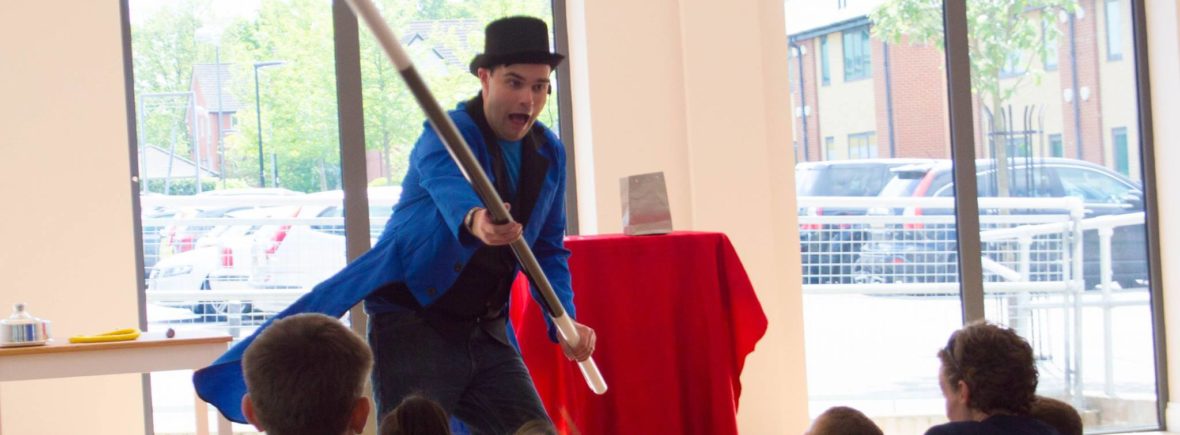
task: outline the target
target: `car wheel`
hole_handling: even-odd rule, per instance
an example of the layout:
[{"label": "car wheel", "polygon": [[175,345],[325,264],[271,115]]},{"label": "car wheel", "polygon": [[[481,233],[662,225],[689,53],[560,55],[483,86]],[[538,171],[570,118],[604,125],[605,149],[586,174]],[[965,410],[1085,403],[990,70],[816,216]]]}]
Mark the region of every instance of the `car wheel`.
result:
[{"label": "car wheel", "polygon": [[[194,313],[205,315],[201,320],[208,321],[227,321],[226,315],[229,313],[229,304],[225,301],[200,301],[194,309]],[[211,290],[211,286],[207,277],[198,290],[206,291]],[[241,313],[245,314],[252,311],[252,305],[245,302],[242,306]]]}]

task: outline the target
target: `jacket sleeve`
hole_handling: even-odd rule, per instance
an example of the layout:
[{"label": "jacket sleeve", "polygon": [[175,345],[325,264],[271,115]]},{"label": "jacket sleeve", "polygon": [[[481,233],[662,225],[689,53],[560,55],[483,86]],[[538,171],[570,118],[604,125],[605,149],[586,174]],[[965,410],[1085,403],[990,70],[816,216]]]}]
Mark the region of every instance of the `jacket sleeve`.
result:
[{"label": "jacket sleeve", "polygon": [[[478,240],[468,236],[463,228],[463,220],[469,210],[474,207],[482,207],[481,203],[473,188],[464,176],[434,129],[427,123],[410,156],[411,164],[417,166],[420,176],[420,184],[429,194],[455,239],[469,246],[478,245]],[[464,138],[473,148],[482,143],[482,139],[475,137],[468,131],[461,131]]]},{"label": "jacket sleeve", "polygon": [[[568,261],[570,251],[563,246],[566,227],[565,202],[565,159],[561,143],[557,142],[556,164],[551,166],[551,170],[558,170],[558,181],[553,199],[537,240],[532,248],[538,261],[568,316],[572,319],[577,319]],[[551,319],[546,314],[545,319],[550,340],[557,343],[557,332]],[[540,301],[542,297],[534,284],[532,290],[533,300]]]}]

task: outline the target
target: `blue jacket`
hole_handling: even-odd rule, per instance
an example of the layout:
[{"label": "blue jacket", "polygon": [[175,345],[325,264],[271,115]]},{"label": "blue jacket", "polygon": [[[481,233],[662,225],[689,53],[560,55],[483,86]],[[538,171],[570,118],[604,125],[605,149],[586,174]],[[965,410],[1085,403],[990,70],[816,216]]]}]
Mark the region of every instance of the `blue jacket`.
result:
[{"label": "blue jacket", "polygon": [[[404,282],[421,305],[427,308],[451,287],[466,262],[480,246],[480,242],[461,230],[463,219],[469,209],[483,205],[452,159],[436,132],[427,124],[410,156],[410,165],[402,186],[402,195],[380,239],[372,249],[320,284],[262,325],[254,334],[240,341],[212,364],[194,373],[193,380],[198,396],[217,407],[229,420],[247,423],[239,407],[246,390],[241,363],[242,355],[258,334],[275,320],[297,313],[314,312],[339,317],[375,290],[388,283]],[[567,259],[570,252],[562,246],[566,222],[564,209],[565,161],[564,146],[553,133],[538,122],[545,139],[536,151],[550,163],[523,233],[569,316],[574,319],[575,313]],[[466,111],[466,102],[449,114],[493,184],[492,160],[480,128]],[[550,323],[550,338],[556,336]],[[534,299],[540,298],[533,288]]]}]

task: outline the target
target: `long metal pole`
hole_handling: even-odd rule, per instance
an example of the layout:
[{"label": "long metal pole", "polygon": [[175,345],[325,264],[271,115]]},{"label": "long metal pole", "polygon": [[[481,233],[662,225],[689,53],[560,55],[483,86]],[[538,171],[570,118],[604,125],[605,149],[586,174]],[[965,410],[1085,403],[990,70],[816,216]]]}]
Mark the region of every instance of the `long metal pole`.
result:
[{"label": "long metal pole", "polygon": [[[509,223],[513,219],[451,119],[441,107],[417,72],[408,56],[371,1],[367,0],[346,0],[350,7],[367,25],[397,69],[451,155],[497,224]],[[527,242],[522,237],[511,244],[511,248],[525,271],[542,296],[540,302],[560,332],[562,340],[575,347],[581,339],[572,321],[565,311]],[[591,356],[578,364],[589,387],[597,394],[605,394],[607,386]]]},{"label": "long metal pole", "polygon": [[259,66],[256,62],[254,66],[254,76],[256,96],[255,102],[256,106],[257,135],[259,170],[259,187],[265,187],[264,158],[261,125],[259,79]]}]

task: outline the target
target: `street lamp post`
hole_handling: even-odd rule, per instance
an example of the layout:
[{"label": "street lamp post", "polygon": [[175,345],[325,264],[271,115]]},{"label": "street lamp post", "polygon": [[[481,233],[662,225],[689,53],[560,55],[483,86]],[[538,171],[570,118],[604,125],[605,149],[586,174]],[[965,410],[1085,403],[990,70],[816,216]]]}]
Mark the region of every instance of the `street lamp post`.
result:
[{"label": "street lamp post", "polygon": [[259,187],[265,187],[265,172],[264,167],[265,163],[263,151],[263,146],[261,122],[260,101],[259,78],[259,69],[267,67],[284,65],[286,61],[265,61],[263,62],[256,62],[253,64],[254,70],[254,76],[256,95],[255,103],[256,107],[257,129],[258,154],[259,166]]}]

